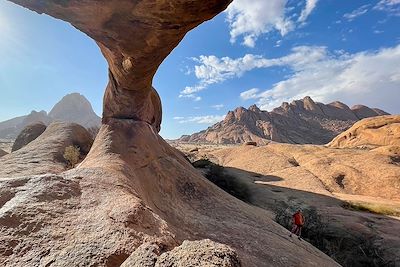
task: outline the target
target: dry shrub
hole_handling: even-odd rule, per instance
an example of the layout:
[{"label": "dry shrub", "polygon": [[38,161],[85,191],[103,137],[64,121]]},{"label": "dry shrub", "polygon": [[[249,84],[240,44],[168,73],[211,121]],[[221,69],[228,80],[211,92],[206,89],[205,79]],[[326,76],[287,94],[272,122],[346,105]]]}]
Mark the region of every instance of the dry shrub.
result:
[{"label": "dry shrub", "polygon": [[74,168],[77,163],[79,162],[80,156],[80,148],[76,146],[71,145],[67,147],[66,146],[63,156],[66,161],[67,161],[70,168]]},{"label": "dry shrub", "polygon": [[[302,237],[316,247],[325,253],[343,266],[349,267],[360,266],[392,266],[390,262],[385,261],[381,256],[383,254],[377,243],[377,238],[373,236],[369,237],[360,235],[359,233],[349,233],[345,229],[337,228],[330,224],[329,218],[322,218],[315,207],[301,208],[305,218],[305,224],[302,233]],[[275,221],[289,230],[291,229],[292,214],[300,207],[294,205],[290,207],[284,202],[277,202],[275,208]]]},{"label": "dry shrub", "polygon": [[219,165],[213,163],[207,159],[201,159],[192,163],[195,168],[200,168],[207,169],[205,176],[207,179],[216,185],[223,190],[235,197],[241,200],[246,202],[251,203],[251,196],[250,191],[248,187],[244,182],[240,181],[237,177],[227,174],[223,167]]},{"label": "dry shrub", "polygon": [[400,210],[386,205],[369,203],[355,202],[343,202],[345,203],[341,206],[344,208],[357,211],[361,211],[368,212],[376,214],[394,216],[400,216]]}]

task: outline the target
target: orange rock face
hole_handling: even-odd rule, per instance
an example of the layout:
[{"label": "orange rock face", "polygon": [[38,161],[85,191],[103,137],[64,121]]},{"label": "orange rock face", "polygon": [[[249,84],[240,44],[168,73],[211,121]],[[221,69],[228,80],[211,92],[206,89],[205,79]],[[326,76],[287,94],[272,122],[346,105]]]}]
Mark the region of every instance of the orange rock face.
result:
[{"label": "orange rock face", "polygon": [[340,148],[368,147],[391,146],[400,146],[400,115],[387,115],[364,119],[356,123],[352,127],[335,138],[328,145],[329,147]]}]

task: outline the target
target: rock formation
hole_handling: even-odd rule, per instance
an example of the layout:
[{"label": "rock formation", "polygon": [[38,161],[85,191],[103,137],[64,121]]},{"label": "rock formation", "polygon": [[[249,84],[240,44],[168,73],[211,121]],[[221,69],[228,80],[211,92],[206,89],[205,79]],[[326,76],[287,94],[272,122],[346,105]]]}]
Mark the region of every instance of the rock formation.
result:
[{"label": "rock formation", "polygon": [[344,148],[365,147],[369,147],[386,146],[390,145],[395,146],[400,146],[400,115],[395,115],[391,116],[385,115],[387,116],[382,116],[364,119],[356,123],[349,129],[332,140],[328,145],[330,147]]},{"label": "rock formation", "polygon": [[[189,243],[174,251],[184,240],[197,240],[210,239],[229,246],[236,252],[243,266],[339,266],[334,261],[307,243],[288,239],[288,232],[268,218],[267,214],[232,197],[213,185],[202,177],[178,151],[168,145],[156,132],[160,129],[161,115],[160,99],[151,84],[153,76],[162,61],[189,31],[204,21],[212,18],[227,7],[229,0],[177,0],[107,1],[103,0],[73,1],[31,1],[13,0],[15,3],[69,22],[95,40],[109,63],[109,80],[104,99],[103,124],[87,157],[77,168],[64,173],[34,176],[42,170],[33,169],[27,177],[0,179],[0,189],[5,197],[0,210],[0,233],[3,239],[0,245],[0,264],[10,266],[120,266],[143,243],[155,243],[169,253],[162,258],[167,262],[185,252],[201,260],[202,249],[196,251]],[[52,138],[48,129],[39,138],[20,150],[5,157],[15,157],[24,150],[34,150],[39,141]],[[53,146],[58,144],[58,139],[45,142]],[[233,255],[222,246],[219,251]],[[7,176],[18,175],[15,171]]]},{"label": "rock formation", "polygon": [[73,93],[65,96],[55,105],[49,113],[48,116],[54,120],[66,122],[71,122],[79,124],[87,128],[95,127],[99,127],[101,123],[101,119],[96,115],[90,103],[84,96],[77,93]]},{"label": "rock formation", "polygon": [[356,106],[351,109],[346,105],[337,101],[326,105],[321,103],[316,103],[309,96],[303,99],[294,101],[290,104],[285,102],[279,107],[270,112],[260,110],[257,106],[253,105],[247,109],[240,107],[233,111],[229,111],[224,120],[208,128],[208,129],[195,134],[183,136],[177,141],[202,143],[231,144],[250,142],[256,142],[259,144],[267,144],[270,140],[278,142],[298,144],[325,144],[332,140],[337,135],[351,127],[355,122],[362,118],[376,116],[387,113],[378,109],[374,110],[364,106]]},{"label": "rock formation", "polygon": [[82,154],[86,155],[89,151],[93,141],[91,136],[87,130],[78,124],[58,122],[54,122],[48,126],[46,130],[36,139],[20,149],[5,156],[0,159],[0,177],[7,177],[37,174],[56,173],[60,173],[66,169],[66,162],[63,156],[66,147],[71,145],[78,146]]},{"label": "rock formation", "polygon": [[100,127],[101,122],[101,118],[96,115],[89,101],[84,96],[77,93],[72,93],[62,98],[52,109],[48,115],[46,111],[41,111],[39,112],[33,111],[28,115],[8,120],[4,122],[0,122],[0,138],[4,138],[13,139],[17,137],[24,128],[31,124],[40,123],[47,125],[54,121],[60,121],[80,124],[86,128]]},{"label": "rock formation", "polygon": [[120,267],[159,267],[182,266],[186,266],[201,267],[205,266],[212,267],[240,267],[241,265],[236,252],[228,246],[211,241],[207,239],[208,240],[194,241],[184,241],[182,245],[168,252],[161,253],[162,249],[157,244],[147,243],[143,244],[133,253],[130,256]]},{"label": "rock formation", "polygon": [[31,142],[41,135],[46,129],[46,125],[42,123],[37,123],[26,126],[18,136],[15,141],[12,148],[12,152],[17,151]]}]

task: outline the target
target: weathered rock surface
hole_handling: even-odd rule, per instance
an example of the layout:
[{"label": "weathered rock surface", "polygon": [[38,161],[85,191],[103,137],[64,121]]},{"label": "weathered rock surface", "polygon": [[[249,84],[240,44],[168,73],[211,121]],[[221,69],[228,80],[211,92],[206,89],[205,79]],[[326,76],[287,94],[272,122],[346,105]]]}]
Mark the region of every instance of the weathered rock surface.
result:
[{"label": "weathered rock surface", "polygon": [[[6,240],[0,252],[0,265],[9,266],[37,266],[49,264],[56,266],[120,266],[141,244],[149,242],[158,244],[164,252],[171,250],[185,240],[195,240],[210,239],[229,246],[236,251],[243,266],[311,266],[315,265],[338,266],[332,260],[304,241],[289,240],[287,231],[273,222],[263,211],[237,200],[216,187],[201,176],[179,152],[171,147],[155,133],[154,129],[147,123],[127,120],[110,120],[107,125],[103,125],[89,154],[77,169],[56,175],[32,176],[0,179],[1,196],[6,196],[0,211],[0,235]],[[46,134],[46,132],[37,139],[17,153],[34,144]]]},{"label": "weathered rock surface", "polygon": [[26,175],[31,175],[51,173],[59,173],[65,170],[66,166],[65,160],[63,156],[66,147],[72,145],[78,146],[82,154],[85,155],[89,152],[91,145],[93,141],[91,136],[85,128],[77,124],[70,123],[54,122],[47,127],[47,128],[39,137],[22,148],[5,156],[0,159],[0,177],[10,177]]},{"label": "weathered rock surface", "polygon": [[346,105],[338,101],[326,105],[321,103],[316,103],[309,96],[303,99],[294,101],[290,104],[285,102],[279,107],[270,112],[260,110],[257,106],[253,105],[247,109],[240,107],[233,111],[229,111],[224,120],[208,128],[208,129],[195,134],[182,136],[178,141],[187,142],[225,144],[232,144],[250,142],[256,142],[259,144],[266,144],[270,140],[278,142],[300,144],[326,144],[336,136],[349,128],[357,121],[365,117],[379,116],[380,114],[385,112],[380,110],[376,111],[364,106],[357,106],[351,109]]},{"label": "weathered rock surface", "polygon": [[12,152],[16,151],[27,145],[38,137],[45,131],[47,127],[45,124],[41,123],[37,123],[26,126],[18,136],[15,141],[12,148]]},{"label": "weathered rock surface", "polygon": [[[288,232],[268,218],[267,214],[232,197],[205,180],[178,151],[169,146],[158,134],[161,120],[161,104],[157,93],[150,84],[159,65],[189,30],[218,14],[228,6],[230,0],[179,0],[107,1],[103,0],[73,1],[31,1],[13,0],[15,3],[69,22],[95,40],[109,63],[110,80],[104,98],[103,124],[87,157],[76,169],[56,175],[34,176],[0,179],[0,186],[7,196],[0,210],[0,235],[6,239],[4,249],[0,249],[0,264],[7,266],[119,266],[143,243],[155,243],[168,252],[185,240],[195,240],[210,239],[229,246],[236,251],[243,266],[337,266],[336,262],[305,242],[288,240]],[[46,135],[47,130],[39,138],[15,153],[20,152],[39,143]]]},{"label": "weathered rock surface", "polygon": [[389,210],[400,212],[400,148],[395,146],[380,147],[372,150],[356,149],[336,149],[312,145],[296,145],[272,143],[266,146],[257,147],[247,146],[196,145],[199,151],[189,152],[194,144],[181,143],[179,148],[186,152],[193,160],[207,158],[225,167],[225,171],[246,186],[251,197],[251,203],[267,211],[274,220],[275,214],[284,211],[293,212],[296,207],[308,208],[315,207],[322,220],[322,224],[318,224],[318,217],[306,217],[305,234],[316,225],[316,233],[310,236],[330,255],[345,266],[395,266],[400,256],[400,235],[396,235],[400,228],[400,218],[385,215],[351,210],[343,208],[344,201],[350,201],[354,203],[365,203],[382,211]]},{"label": "weathered rock surface", "polygon": [[184,241],[182,245],[172,250],[161,255],[157,261],[155,267],[165,267],[169,266],[174,267],[182,266],[205,267],[203,266],[212,267],[239,267],[241,266],[239,258],[235,251],[228,246],[216,243],[209,240],[203,240],[199,241]]},{"label": "weathered rock surface", "polygon": [[8,153],[1,149],[0,150],[0,157],[2,157],[8,154]]},{"label": "weathered rock surface", "polygon": [[2,122],[0,122],[0,138],[15,139],[25,127],[32,124],[39,123],[47,125],[54,121],[60,121],[80,124],[86,128],[100,127],[101,122],[101,118],[96,115],[90,103],[84,96],[77,93],[73,93],[68,95],[67,95],[53,107],[49,114],[45,111],[41,111],[39,112],[33,111],[28,115],[19,117]]},{"label": "weathered rock surface", "polygon": [[241,265],[238,256],[234,250],[228,246],[214,242],[208,239],[205,240],[195,241],[184,241],[182,245],[173,249],[173,250],[161,254],[162,249],[158,245],[149,243],[143,244],[137,249],[130,256],[120,267],[176,267],[181,266],[206,267],[240,267]]},{"label": "weathered rock surface", "polygon": [[364,119],[358,122],[349,129],[332,140],[328,145],[329,147],[344,148],[367,147],[371,147],[386,146],[390,145],[395,146],[400,146],[400,115],[395,115],[391,116],[387,115],[388,116],[382,116]]},{"label": "weathered rock surface", "polygon": [[153,243],[144,243],[137,248],[123,263],[120,267],[154,267],[157,261],[157,259],[161,253],[162,250],[157,244]]}]

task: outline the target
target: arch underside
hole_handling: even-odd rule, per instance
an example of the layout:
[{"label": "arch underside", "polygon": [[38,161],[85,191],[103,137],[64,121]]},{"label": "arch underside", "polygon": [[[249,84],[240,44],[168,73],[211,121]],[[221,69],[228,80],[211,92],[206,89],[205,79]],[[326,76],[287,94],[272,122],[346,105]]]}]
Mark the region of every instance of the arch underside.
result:
[{"label": "arch underside", "polygon": [[164,1],[160,0],[78,0],[28,0],[10,0],[17,4],[39,13],[43,13],[70,23],[96,41],[109,65],[109,82],[104,96],[103,111],[103,122],[107,122],[110,118],[133,119],[149,123],[159,132],[162,117],[161,104],[157,93],[152,86],[152,80],[160,64],[179,43],[186,33],[203,22],[212,18],[225,9],[232,0],[199,0],[195,1],[179,0]]}]

